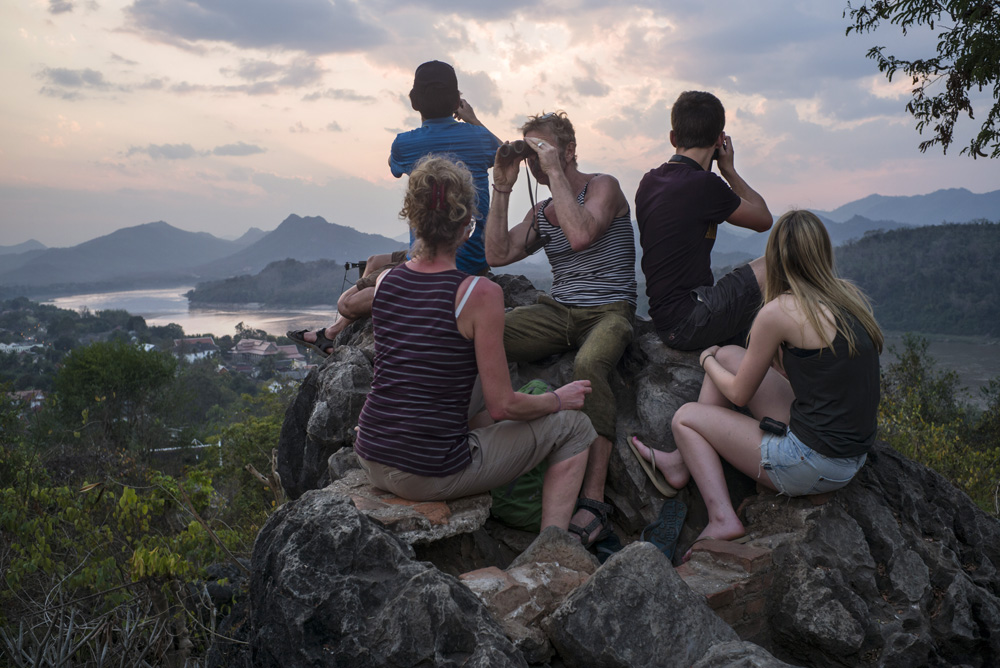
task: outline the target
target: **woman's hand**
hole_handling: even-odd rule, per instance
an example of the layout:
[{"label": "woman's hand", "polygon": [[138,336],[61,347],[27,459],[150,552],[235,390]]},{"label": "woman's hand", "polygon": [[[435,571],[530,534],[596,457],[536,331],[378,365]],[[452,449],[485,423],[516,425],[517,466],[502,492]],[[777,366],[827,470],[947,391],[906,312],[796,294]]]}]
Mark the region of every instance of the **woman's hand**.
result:
[{"label": "woman's hand", "polygon": [[592,390],[591,381],[587,380],[578,380],[565,385],[554,391],[559,399],[561,410],[578,410],[583,407],[585,398]]},{"label": "woman's hand", "polygon": [[717,344],[706,349],[701,353],[700,360],[700,365],[704,368],[706,360],[709,356],[714,356],[720,348]]}]

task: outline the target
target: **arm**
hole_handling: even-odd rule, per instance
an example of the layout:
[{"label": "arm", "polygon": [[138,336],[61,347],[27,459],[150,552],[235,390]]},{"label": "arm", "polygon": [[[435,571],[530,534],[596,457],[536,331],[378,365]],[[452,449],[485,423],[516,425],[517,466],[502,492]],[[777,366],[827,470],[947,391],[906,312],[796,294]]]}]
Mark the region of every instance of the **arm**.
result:
[{"label": "arm", "polygon": [[786,340],[786,327],[797,325],[781,310],[778,300],[773,300],[764,306],[755,319],[751,328],[749,347],[735,375],[728,371],[714,356],[719,347],[714,346],[702,352],[701,361],[706,373],[719,390],[732,402],[738,406],[744,406],[753,398],[772,363],[782,341]]},{"label": "arm", "polygon": [[468,123],[472,125],[477,125],[487,130],[499,143],[499,139],[478,119],[472,106],[462,97],[458,108],[454,113],[455,119]]},{"label": "arm", "polygon": [[762,196],[752,189],[735,170],[734,163],[734,148],[731,136],[725,135],[725,140],[719,148],[718,164],[721,174],[733,190],[741,199],[741,203],[733,214],[728,218],[728,222],[734,225],[760,232],[768,231],[773,223],[773,218]]},{"label": "arm", "polygon": [[524,246],[535,240],[537,235],[531,224],[537,209],[531,209],[521,222],[512,229],[508,229],[509,206],[510,194],[518,176],[520,162],[504,161],[497,158],[493,168],[494,186],[484,234],[485,256],[487,263],[494,267],[505,266],[528,256]]},{"label": "arm", "polygon": [[573,191],[559,159],[559,148],[547,144],[540,147],[536,141],[528,140],[528,145],[538,154],[539,164],[548,177],[555,213],[555,218],[574,251],[585,250],[605,233],[613,220],[627,211],[628,203],[617,180],[609,175],[598,175],[592,179],[588,188],[586,200],[582,206],[577,203],[577,193]]},{"label": "arm", "polygon": [[487,409],[494,420],[530,420],[562,410],[582,408],[585,395],[590,392],[590,381],[575,381],[557,389],[554,394],[531,395],[515,392],[511,386],[507,361],[503,346],[504,314],[502,289],[490,281],[480,281],[476,286],[458,320],[459,331],[474,341],[478,368]]}]

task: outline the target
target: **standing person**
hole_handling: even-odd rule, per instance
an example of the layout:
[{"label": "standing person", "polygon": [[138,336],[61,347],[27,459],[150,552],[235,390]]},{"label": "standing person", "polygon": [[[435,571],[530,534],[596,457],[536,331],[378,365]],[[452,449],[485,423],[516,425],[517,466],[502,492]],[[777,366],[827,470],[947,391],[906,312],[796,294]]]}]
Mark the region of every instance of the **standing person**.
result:
[{"label": "standing person", "polygon": [[578,169],[574,128],[564,111],[531,117],[522,127],[528,165],[538,182],[549,187],[552,196],[529,210],[521,222],[509,230],[508,217],[509,194],[518,177],[519,162],[498,155],[494,170],[494,197],[487,220],[486,257],[492,266],[505,266],[526,257],[543,243],[553,271],[552,296],[541,295],[537,304],[514,309],[506,315],[503,345],[511,361],[533,361],[575,349],[574,378],[590,380],[593,390],[582,410],[590,417],[599,436],[592,447],[581,497],[570,528],[587,547],[612,535],[608,514],[612,507],[604,502],[604,488],[615,431],[615,400],[608,377],[632,338],[636,295],[634,238],[629,206],[617,180],[608,174],[583,173]]},{"label": "standing person", "polygon": [[[761,302],[764,265],[763,257],[735,269],[715,283],[711,267],[711,254],[718,226],[724,222],[759,232],[770,230],[773,219],[763,198],[740,177],[735,168],[733,139],[724,133],[725,111],[721,102],[709,92],[688,91],[681,94],[672,107],[670,141],[677,151],[667,162],[645,174],[635,195],[636,214],[643,254],[641,265],[646,278],[649,312],[661,341],[678,350],[698,350],[713,345],[739,341],[738,337],[748,329]],[[710,171],[713,159],[717,159],[721,178]]]},{"label": "standing person", "polygon": [[[452,160],[460,162],[471,172],[475,186],[479,212],[489,209],[488,169],[493,166],[494,155],[500,142],[479,120],[472,106],[461,96],[454,67],[441,61],[431,61],[422,64],[416,69],[413,86],[409,94],[412,108],[421,114],[421,127],[397,135],[391,146],[389,164],[392,175],[398,178],[411,173],[420,159],[431,153],[448,155]],[[375,281],[382,272],[403,262],[409,255],[403,251],[369,257],[364,274],[357,283],[342,294],[338,301],[338,317],[332,325],[316,330],[288,331],[287,336],[298,343],[314,349],[325,357],[333,351],[335,337],[354,321],[370,315]],[[458,250],[456,262],[459,269],[471,274],[484,274],[489,268],[484,256],[483,227],[484,221],[480,216],[474,233]],[[415,240],[411,231],[410,244]]]},{"label": "standing person", "polygon": [[[410,177],[401,216],[405,216],[416,237],[412,259],[380,275],[374,296],[372,313],[375,341],[374,380],[359,419],[359,432],[355,447],[363,468],[374,485],[413,501],[446,500],[483,492],[512,481],[544,460],[549,463],[543,485],[542,526],[568,527],[587,464],[588,448],[597,436],[587,417],[578,411],[590,389],[588,381],[576,381],[539,396],[513,392],[502,344],[504,311],[502,290],[496,284],[456,269],[456,253],[475,228],[475,191],[469,171],[443,157],[429,156],[417,163]],[[479,402],[471,399],[477,375],[481,381],[482,399],[495,425],[469,431],[470,406],[475,411]]]},{"label": "standing person", "polygon": [[[700,355],[706,373],[698,402],[685,404],[673,415],[672,430],[678,449],[669,453],[651,450],[635,439],[642,456],[651,458],[673,487],[682,487],[693,476],[708,508],[709,522],[698,539],[731,540],[745,535],[745,529],[731,505],[720,457],[767,487],[789,496],[830,492],[846,485],[863,465],[876,436],[880,390],[879,357],[884,339],[865,296],[852,284],[835,276],[830,239],[821,221],[809,211],[789,211],[777,221],[766,246],[766,302],[753,322],[748,348],[711,346]],[[732,410],[732,405],[749,407],[753,418]]]}]

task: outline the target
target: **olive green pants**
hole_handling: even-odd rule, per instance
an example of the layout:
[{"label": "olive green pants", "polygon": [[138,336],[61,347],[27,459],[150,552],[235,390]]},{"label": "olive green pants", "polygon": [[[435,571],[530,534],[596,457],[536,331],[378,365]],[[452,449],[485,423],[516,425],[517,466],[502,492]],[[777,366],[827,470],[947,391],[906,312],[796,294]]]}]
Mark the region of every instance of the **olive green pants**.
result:
[{"label": "olive green pants", "polygon": [[574,380],[591,380],[593,391],[586,399],[583,412],[589,416],[598,434],[614,442],[615,432],[616,404],[609,383],[610,374],[633,337],[634,307],[627,302],[621,301],[599,306],[566,306],[542,293],[537,304],[517,308],[507,313],[505,319],[504,346],[508,360],[512,362],[533,362],[551,355],[578,350],[574,364]]}]

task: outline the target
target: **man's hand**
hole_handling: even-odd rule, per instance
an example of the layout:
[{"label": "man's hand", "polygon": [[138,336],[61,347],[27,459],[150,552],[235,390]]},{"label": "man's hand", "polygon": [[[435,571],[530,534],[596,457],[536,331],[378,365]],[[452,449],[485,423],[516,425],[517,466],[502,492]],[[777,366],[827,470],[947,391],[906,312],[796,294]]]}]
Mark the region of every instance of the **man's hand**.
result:
[{"label": "man's hand", "polygon": [[521,160],[516,158],[512,155],[505,157],[501,157],[500,153],[504,148],[504,146],[509,146],[510,142],[505,142],[496,152],[493,171],[493,176],[495,187],[507,190],[511,189],[517,180],[520,169]]},{"label": "man's hand", "polygon": [[723,141],[722,146],[718,147],[718,155],[717,160],[719,167],[721,173],[730,173],[735,170],[734,165],[734,150],[732,137],[723,133]]},{"label": "man's hand", "polygon": [[533,138],[526,138],[525,140],[528,146],[537,154],[539,166],[547,175],[551,175],[557,172],[561,172],[563,168],[559,157],[560,151],[558,147],[546,141]]},{"label": "man's hand", "polygon": [[471,105],[463,98],[461,98],[459,107],[454,113],[454,118],[461,121],[475,125],[482,125],[482,124],[477,117]]}]

